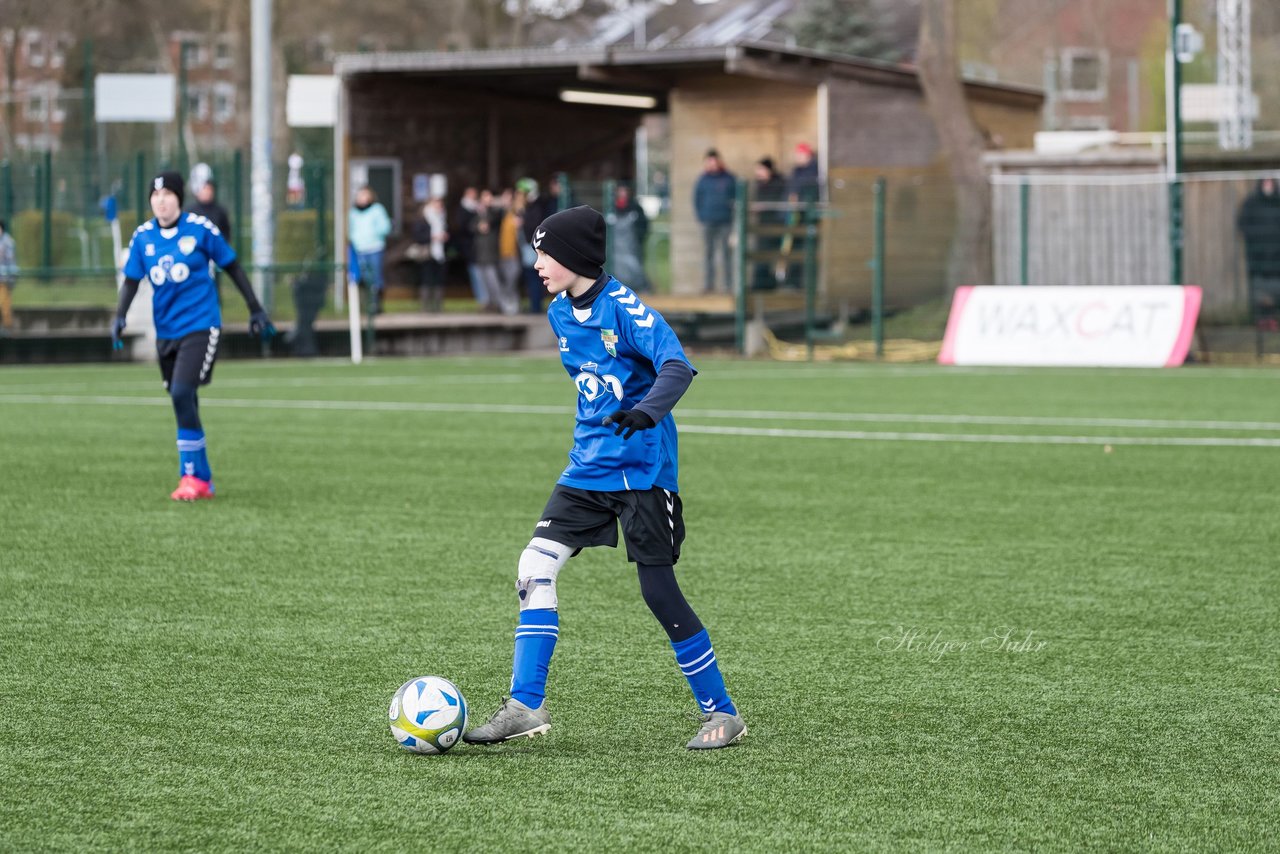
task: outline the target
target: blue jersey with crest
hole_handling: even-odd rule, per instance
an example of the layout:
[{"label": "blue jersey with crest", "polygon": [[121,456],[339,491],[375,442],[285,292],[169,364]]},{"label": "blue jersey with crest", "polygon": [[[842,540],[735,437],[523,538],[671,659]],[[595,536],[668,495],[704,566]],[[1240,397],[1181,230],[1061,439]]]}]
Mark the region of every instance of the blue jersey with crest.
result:
[{"label": "blue jersey with crest", "polygon": [[675,333],[661,315],[644,305],[635,293],[611,276],[589,309],[576,309],[565,292],[551,301],[547,316],[557,337],[562,362],[578,391],[574,445],[569,454],[570,463],[557,482],[563,485],[597,491],[647,490],[655,485],[677,493],[678,456],[676,423],[670,413],[651,429],[637,432],[629,440],[615,435],[614,427],[601,425],[605,415],[633,407],[647,395],[662,364],[673,358],[691,366]]},{"label": "blue jersey with crest", "polygon": [[173,228],[162,228],[154,218],[138,227],[131,238],[124,276],[138,280],[149,279],[153,288],[153,313],[157,339],[175,339],[198,330],[221,326],[221,318],[216,286],[210,272],[210,262],[224,268],[236,260],[236,255],[216,227],[204,217],[191,213],[182,213]]}]

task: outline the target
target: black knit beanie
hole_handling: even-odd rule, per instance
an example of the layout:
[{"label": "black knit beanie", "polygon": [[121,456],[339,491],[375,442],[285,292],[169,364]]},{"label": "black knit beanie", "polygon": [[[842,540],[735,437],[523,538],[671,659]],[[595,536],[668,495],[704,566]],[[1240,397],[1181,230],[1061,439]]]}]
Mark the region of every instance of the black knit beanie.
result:
[{"label": "black knit beanie", "polygon": [[590,206],[577,206],[554,214],[546,218],[534,232],[532,246],[545,252],[565,267],[577,274],[594,280],[601,275],[606,258],[606,233],[604,217]]},{"label": "black knit beanie", "polygon": [[152,192],[162,189],[167,189],[173,192],[178,198],[179,208],[184,204],[184,179],[178,171],[165,171],[160,173],[152,181]]}]

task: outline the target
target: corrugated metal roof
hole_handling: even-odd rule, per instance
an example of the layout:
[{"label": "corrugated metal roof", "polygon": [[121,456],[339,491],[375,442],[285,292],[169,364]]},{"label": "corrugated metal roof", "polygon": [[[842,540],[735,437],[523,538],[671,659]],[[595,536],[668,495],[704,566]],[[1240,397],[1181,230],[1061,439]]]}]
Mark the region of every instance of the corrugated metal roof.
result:
[{"label": "corrugated metal roof", "polygon": [[[682,39],[669,46],[658,48],[610,47],[586,47],[404,52],[342,54],[335,58],[334,73],[341,77],[380,72],[411,72],[424,73],[576,70],[581,66],[637,67],[652,66],[674,67],[700,65],[732,66],[735,60],[756,59],[828,66],[849,73],[917,79],[914,66],[760,42],[733,42],[723,45],[686,44]],[[967,79],[969,87],[1016,94],[1043,96],[1043,91],[1037,88],[1005,83]]]}]

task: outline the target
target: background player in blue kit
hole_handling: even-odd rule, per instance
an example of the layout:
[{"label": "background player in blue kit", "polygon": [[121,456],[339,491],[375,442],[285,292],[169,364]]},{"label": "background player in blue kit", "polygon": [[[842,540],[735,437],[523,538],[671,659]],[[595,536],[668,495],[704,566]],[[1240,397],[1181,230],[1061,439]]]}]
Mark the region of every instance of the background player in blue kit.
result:
[{"label": "background player in blue kit", "polygon": [[674,573],[685,531],[678,489],[677,430],[670,412],[696,374],[671,327],[630,289],[601,269],[605,259],[605,223],[600,213],[582,205],[547,217],[532,235],[538,258],[535,268],[553,298],[547,315],[558,340],[562,362],[578,391],[577,417],[569,463],[558,481],[518,565],[517,589],[520,611],[516,630],[511,694],[485,724],[463,735],[468,744],[492,744],[545,732],[551,727],[544,693],[549,665],[559,632],[556,578],[566,561],[585,546],[616,546],[618,523],[622,525],[629,560],[636,563],[642,596],[669,636],[678,663],[704,715],[703,725],[686,747],[693,749],[723,748],[743,738],[747,728],[728,695],[707,632],[679,589]]},{"label": "background player in blue kit", "polygon": [[210,261],[226,271],[242,295],[250,311],[250,333],[267,340],[276,332],[228,243],[214,224],[195,213],[182,213],[184,186],[180,173],[166,171],[154,178],[150,200],[155,217],[137,228],[130,242],[112,335],[114,348],[120,349],[128,311],[142,278],[148,277],[153,287],[153,312],[160,366],[165,386],[171,397],[177,421],[177,442],[180,461],[180,483],[170,498],[188,501],[214,498],[214,486],[206,450],[205,436],[198,412],[198,387],[210,383],[221,334],[221,315],[216,287],[210,272]]}]

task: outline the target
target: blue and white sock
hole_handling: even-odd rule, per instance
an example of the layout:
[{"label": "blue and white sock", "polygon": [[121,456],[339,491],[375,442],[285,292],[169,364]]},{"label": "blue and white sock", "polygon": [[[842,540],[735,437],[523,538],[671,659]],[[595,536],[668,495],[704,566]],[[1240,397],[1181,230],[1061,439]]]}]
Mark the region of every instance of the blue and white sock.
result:
[{"label": "blue and white sock", "polygon": [[703,713],[722,712],[732,715],[736,714],[736,709],[728,694],[706,629],[684,640],[672,643],[677,663],[684,674]]},{"label": "blue and white sock", "polygon": [[521,611],[516,631],[511,696],[530,708],[537,708],[543,704],[550,661],[559,635],[558,612],[553,609],[530,609]]},{"label": "blue and white sock", "polygon": [[212,482],[211,471],[207,457],[205,435],[203,429],[189,429],[179,428],[177,432],[177,444],[180,460],[180,476],[193,476],[207,482]]}]

